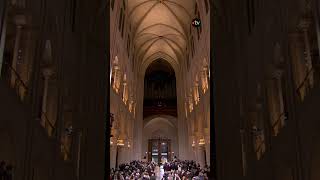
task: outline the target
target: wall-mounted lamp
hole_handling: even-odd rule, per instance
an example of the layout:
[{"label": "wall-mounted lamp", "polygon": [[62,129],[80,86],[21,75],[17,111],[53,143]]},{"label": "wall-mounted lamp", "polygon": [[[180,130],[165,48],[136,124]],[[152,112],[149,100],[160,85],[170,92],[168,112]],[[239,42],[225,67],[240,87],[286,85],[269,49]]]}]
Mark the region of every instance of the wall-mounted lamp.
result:
[{"label": "wall-mounted lamp", "polygon": [[195,147],[195,141],[192,142],[192,147]]},{"label": "wall-mounted lamp", "polygon": [[203,138],[199,140],[199,145],[205,145],[205,139]]},{"label": "wall-mounted lamp", "polygon": [[117,142],[117,146],[124,146],[124,140],[118,139]]}]

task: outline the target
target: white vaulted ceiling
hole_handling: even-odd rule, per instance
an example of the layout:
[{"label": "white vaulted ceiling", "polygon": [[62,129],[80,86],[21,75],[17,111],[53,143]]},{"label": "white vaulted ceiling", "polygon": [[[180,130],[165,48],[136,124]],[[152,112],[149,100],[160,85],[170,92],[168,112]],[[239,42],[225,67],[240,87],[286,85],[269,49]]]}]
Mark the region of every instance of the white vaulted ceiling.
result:
[{"label": "white vaulted ceiling", "polygon": [[195,0],[128,0],[128,19],[132,26],[132,30],[136,52],[136,60],[142,63],[160,58],[166,59],[172,63],[178,65],[185,55],[188,39],[188,33],[194,12],[194,8]]}]

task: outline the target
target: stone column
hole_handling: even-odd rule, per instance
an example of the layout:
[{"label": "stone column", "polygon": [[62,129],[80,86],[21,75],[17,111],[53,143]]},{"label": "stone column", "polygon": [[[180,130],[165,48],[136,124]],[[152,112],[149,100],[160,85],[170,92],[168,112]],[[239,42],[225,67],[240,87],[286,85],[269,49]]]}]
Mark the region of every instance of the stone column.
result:
[{"label": "stone column", "polygon": [[200,164],[201,168],[203,168],[205,164],[205,153],[204,155],[205,151],[205,145],[198,145],[197,151],[198,159],[198,163]]},{"label": "stone column", "polygon": [[18,7],[19,8],[25,8],[25,0],[11,0],[11,4]]},{"label": "stone column", "polygon": [[111,148],[110,146],[110,168],[115,168],[116,164],[117,156],[116,158],[117,154],[117,138],[119,137],[115,136],[112,140],[112,144],[110,144]]},{"label": "stone column", "polygon": [[143,83],[144,81],[143,80],[144,78],[142,74],[138,74],[136,78],[138,79],[134,82],[137,82],[138,83],[134,92],[136,92],[136,97],[135,99],[136,101],[133,106],[133,109],[135,121],[133,124],[133,141],[132,145],[134,154],[134,159],[138,160],[141,159],[142,153],[142,132],[143,126],[142,122],[143,118],[143,91],[144,91],[143,87],[144,87]]},{"label": "stone column", "polygon": [[320,6],[319,8],[320,3],[318,1],[314,1],[316,9],[315,11],[314,9],[314,21],[316,28],[317,41],[318,45],[318,52],[320,55],[320,18],[319,20]]},{"label": "stone column", "polygon": [[16,36],[15,40],[14,51],[13,58],[11,66],[13,70],[12,69],[11,76],[11,86],[14,87],[15,85],[16,78],[17,78],[15,73],[16,71],[17,72],[17,64],[19,53],[20,47],[20,43],[22,32],[22,28],[26,23],[25,17],[22,15],[18,15],[15,17],[16,31]]},{"label": "stone column", "polygon": [[283,115],[282,114],[285,113],[284,110],[284,99],[282,87],[282,80],[281,82],[282,74],[283,72],[280,70],[278,70],[278,76],[276,77],[278,89],[277,87],[278,94],[277,92],[278,96],[279,107],[278,112],[279,112],[278,117],[278,119],[281,114],[281,119],[280,118],[281,124],[281,128],[284,124],[284,120],[285,120]]},{"label": "stone column", "polygon": [[134,161],[132,154],[133,156],[132,151],[132,137],[130,136],[128,136],[127,141],[127,157],[126,162],[128,162],[128,163],[132,161],[133,159]]},{"label": "stone column", "polygon": [[202,166],[200,167],[204,167],[205,161],[205,156],[204,152],[205,148],[205,144],[200,144],[200,140],[204,140],[204,133],[200,131],[199,130],[196,134],[196,148],[197,158],[197,162]]},{"label": "stone column", "polygon": [[196,150],[196,145],[197,147],[196,142],[196,140],[194,135],[190,135],[189,138],[190,136],[190,144],[188,144],[188,145],[190,152],[190,158],[188,159],[192,160],[197,161]]},{"label": "stone column", "polygon": [[46,68],[42,71],[44,78],[44,84],[43,93],[42,106],[42,110],[41,125],[42,123],[43,127],[46,127],[46,124],[49,122],[46,122],[46,119],[47,105],[48,92],[49,80],[53,73],[53,72],[50,68]]},{"label": "stone column", "polygon": [[[189,156],[185,155],[187,154],[188,145],[187,147],[188,142],[187,138],[188,132],[188,123],[187,123],[185,115],[186,115],[185,108],[184,92],[183,90],[181,91],[177,91],[176,93],[178,109],[177,108],[178,116],[178,139],[177,137],[178,143],[178,149],[175,153],[179,159],[185,159]],[[176,75],[176,83],[177,87],[183,87],[183,81],[180,76],[180,74],[179,73],[177,77]]]},{"label": "stone column", "polygon": [[[7,22],[7,13],[4,13],[4,17],[2,17],[3,19],[3,24],[1,26],[2,30],[0,30],[1,34],[0,35],[0,76],[1,74],[3,59],[3,57],[5,45],[6,38]],[[3,7],[3,11],[6,11],[6,9],[7,8]]]},{"label": "stone column", "polygon": [[211,166],[210,165],[210,133],[209,129],[206,129],[205,134],[205,144],[206,142],[205,147],[206,153],[205,151],[206,155],[206,159],[207,165]]},{"label": "stone column", "polygon": [[119,162],[123,163],[127,162],[128,156],[128,150],[127,146],[128,138],[128,133],[127,129],[128,124],[127,120],[128,122],[128,111],[125,109],[123,109],[122,114],[124,114],[124,116],[122,118],[122,125],[120,131],[120,139],[122,139],[124,143],[124,146],[121,147],[121,151],[120,156],[121,154],[121,161]]},{"label": "stone column", "polygon": [[112,131],[113,137],[110,138],[110,168],[115,168],[116,162],[117,146],[117,140],[119,136],[119,129],[116,127],[115,126],[113,130],[112,128]]},{"label": "stone column", "polygon": [[197,109],[196,107],[194,114],[195,112],[195,121],[197,124],[196,123],[197,127],[197,131],[199,135],[199,136],[203,136],[204,130],[203,124],[205,116],[204,111],[203,113],[202,105],[200,104],[198,104]]},{"label": "stone column", "polygon": [[[119,134],[120,132],[118,139],[123,141],[124,144],[126,141],[126,130],[125,126],[126,122],[125,123],[126,117],[126,113],[125,111],[123,101],[122,103],[120,99],[120,106],[119,115],[120,129]],[[124,146],[121,146],[121,144],[118,148],[118,165],[124,162],[125,158],[125,153]]]}]

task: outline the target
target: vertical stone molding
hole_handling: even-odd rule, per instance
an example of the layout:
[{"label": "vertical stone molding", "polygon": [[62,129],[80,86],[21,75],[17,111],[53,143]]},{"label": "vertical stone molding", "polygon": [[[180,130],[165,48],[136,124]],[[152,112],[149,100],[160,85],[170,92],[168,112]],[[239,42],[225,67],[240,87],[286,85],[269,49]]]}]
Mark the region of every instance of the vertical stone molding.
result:
[{"label": "vertical stone molding", "polygon": [[20,43],[22,34],[22,29],[25,24],[26,26],[26,20],[24,15],[16,15],[14,19],[14,20],[16,27],[16,32],[15,43],[13,53],[14,51],[13,58],[11,66],[12,67],[11,78],[11,86],[14,87],[16,83],[16,73],[18,73],[17,70],[17,63],[19,55],[19,53],[21,45]]},{"label": "vertical stone molding", "polygon": [[44,79],[43,97],[42,102],[42,111],[41,116],[42,114],[41,121],[42,119],[41,123],[45,128],[46,126],[46,124],[50,122],[45,122],[48,120],[47,117],[46,113],[47,111],[47,104],[48,94],[49,82],[50,78],[53,74],[53,70],[50,68],[44,68],[42,71],[42,72]]},{"label": "vertical stone molding", "polygon": [[[303,33],[304,42],[305,52],[305,64],[307,72],[307,76],[309,74],[309,75],[308,80],[309,78],[311,89],[313,86],[313,80],[312,63],[311,50],[310,46],[309,33],[309,28],[311,24],[311,20],[307,19],[303,19],[300,23],[299,27],[300,27]],[[312,73],[310,74],[308,73]]]}]

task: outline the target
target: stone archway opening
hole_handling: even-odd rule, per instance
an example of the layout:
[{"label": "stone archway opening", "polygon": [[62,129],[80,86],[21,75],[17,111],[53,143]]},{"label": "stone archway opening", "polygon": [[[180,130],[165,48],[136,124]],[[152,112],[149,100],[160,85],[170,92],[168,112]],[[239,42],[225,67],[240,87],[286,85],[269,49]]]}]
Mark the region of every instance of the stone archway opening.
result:
[{"label": "stone archway opening", "polygon": [[176,78],[174,70],[170,64],[166,60],[162,59],[158,59],[151,63],[148,67],[145,74],[144,81],[144,90],[143,113],[143,119],[153,115],[169,115],[177,117],[177,101]]},{"label": "stone archway opening", "polygon": [[144,158],[147,161],[153,161],[157,163],[168,161],[174,157],[174,152],[178,152],[178,145],[176,121],[178,115],[177,110],[177,97],[176,80],[175,71],[168,61],[160,58],[151,63],[146,70],[144,78],[143,114],[143,122],[144,126],[143,135],[143,149],[145,153]]},{"label": "stone archway opening", "polygon": [[157,163],[161,163],[172,160],[175,156],[179,156],[179,152],[178,139],[176,118],[172,116],[165,116],[161,115],[159,116],[154,116],[144,119],[145,123],[143,129],[143,152],[145,152],[144,157],[145,161],[153,161]]}]

